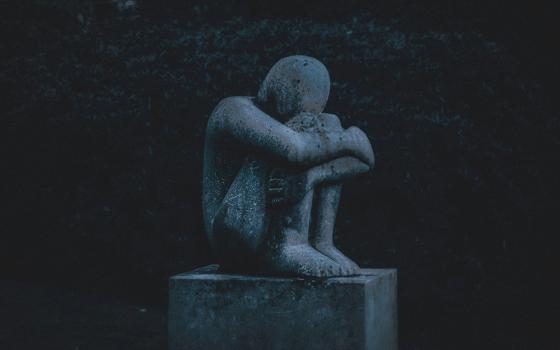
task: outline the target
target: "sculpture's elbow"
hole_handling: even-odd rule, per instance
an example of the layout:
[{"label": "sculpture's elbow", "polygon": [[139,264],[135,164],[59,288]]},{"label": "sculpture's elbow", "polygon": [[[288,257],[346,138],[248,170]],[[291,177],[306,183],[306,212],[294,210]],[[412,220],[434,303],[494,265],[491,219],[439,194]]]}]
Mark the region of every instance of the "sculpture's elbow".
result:
[{"label": "sculpture's elbow", "polygon": [[370,169],[373,169],[375,165],[376,161],[375,154],[373,150],[373,148],[371,144],[368,144],[367,150],[365,152],[365,158],[362,160],[368,165]]}]

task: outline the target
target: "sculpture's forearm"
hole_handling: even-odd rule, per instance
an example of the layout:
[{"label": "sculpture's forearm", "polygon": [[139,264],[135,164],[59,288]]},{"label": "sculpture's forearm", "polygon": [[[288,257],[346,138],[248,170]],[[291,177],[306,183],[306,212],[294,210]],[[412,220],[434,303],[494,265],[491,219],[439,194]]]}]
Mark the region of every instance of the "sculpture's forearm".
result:
[{"label": "sculpture's forearm", "polygon": [[328,182],[340,182],[366,172],[370,170],[370,167],[362,161],[354,157],[342,157],[312,168],[308,172],[308,179],[313,187],[321,183]]},{"label": "sculpture's forearm", "polygon": [[255,106],[250,100],[241,98],[230,98],[221,103],[215,112],[209,127],[218,132],[218,136],[227,135],[245,146],[253,152],[275,157],[291,163],[309,166],[320,164],[344,156],[354,156],[371,165],[373,161],[371,152],[364,148],[360,138],[366,138],[357,128],[323,133],[308,133],[295,131],[271,117]]},{"label": "sculpture's forearm", "polygon": [[347,147],[347,142],[346,137],[343,131],[339,132],[317,133],[298,133],[298,142],[300,143],[295,161],[295,162],[307,165],[316,165],[319,167],[326,162],[331,161],[344,156],[349,156],[352,154],[352,150]]},{"label": "sculpture's forearm", "polygon": [[301,135],[311,138],[304,143],[305,147],[304,149],[310,159],[301,163],[312,165],[322,164],[326,161],[346,157],[356,159],[366,164],[370,168],[374,167],[375,158],[371,144],[366,135],[359,129],[355,127],[351,127],[347,130],[322,133],[302,133]]}]

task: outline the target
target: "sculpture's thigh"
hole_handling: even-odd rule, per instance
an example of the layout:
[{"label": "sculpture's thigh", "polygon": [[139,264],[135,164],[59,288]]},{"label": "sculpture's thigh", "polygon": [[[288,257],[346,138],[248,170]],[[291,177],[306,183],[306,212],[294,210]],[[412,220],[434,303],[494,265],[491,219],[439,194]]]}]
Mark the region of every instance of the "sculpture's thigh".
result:
[{"label": "sculpture's thigh", "polygon": [[232,183],[215,216],[212,226],[212,234],[215,247],[224,260],[243,261],[253,259],[264,238],[267,228],[266,188],[268,167],[265,162],[253,157],[248,157]]}]

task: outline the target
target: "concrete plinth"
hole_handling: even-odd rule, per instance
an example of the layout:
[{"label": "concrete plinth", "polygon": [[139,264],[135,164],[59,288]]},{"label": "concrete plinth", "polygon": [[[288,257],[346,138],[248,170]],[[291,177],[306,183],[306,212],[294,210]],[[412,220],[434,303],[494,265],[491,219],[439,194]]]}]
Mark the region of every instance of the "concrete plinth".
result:
[{"label": "concrete plinth", "polygon": [[301,349],[310,350],[314,349],[397,350],[397,281],[395,269],[363,269],[360,276],[321,279],[315,280],[296,278],[282,278],[221,274],[209,272],[196,272],[177,275],[170,279],[169,304],[169,350],[260,349],[296,350]]}]

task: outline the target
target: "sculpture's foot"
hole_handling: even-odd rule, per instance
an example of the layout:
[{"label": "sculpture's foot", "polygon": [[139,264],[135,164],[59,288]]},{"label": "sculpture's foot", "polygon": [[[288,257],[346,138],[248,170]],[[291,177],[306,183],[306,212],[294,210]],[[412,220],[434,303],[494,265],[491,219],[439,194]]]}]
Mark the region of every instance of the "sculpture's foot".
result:
[{"label": "sculpture's foot", "polygon": [[359,266],[331,244],[315,244],[314,246],[316,250],[335,261],[341,266],[341,270],[343,275],[352,275],[359,274],[360,270]]},{"label": "sculpture's foot", "polygon": [[276,274],[306,277],[327,277],[348,275],[340,264],[319,252],[306,242],[290,243],[283,242],[273,246],[266,252],[264,256],[267,272],[271,272]]}]

